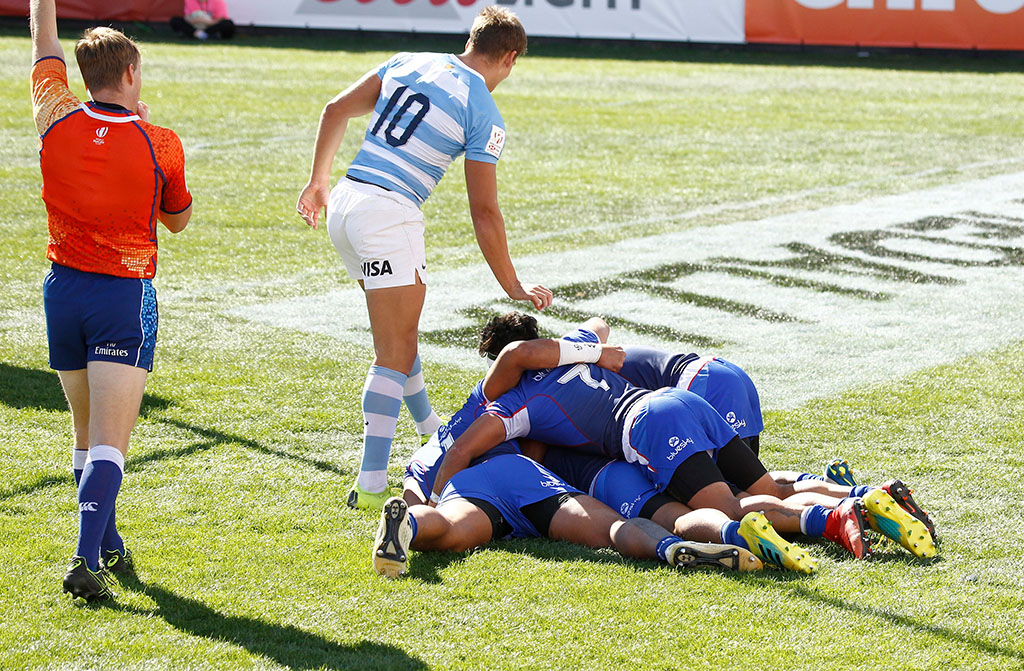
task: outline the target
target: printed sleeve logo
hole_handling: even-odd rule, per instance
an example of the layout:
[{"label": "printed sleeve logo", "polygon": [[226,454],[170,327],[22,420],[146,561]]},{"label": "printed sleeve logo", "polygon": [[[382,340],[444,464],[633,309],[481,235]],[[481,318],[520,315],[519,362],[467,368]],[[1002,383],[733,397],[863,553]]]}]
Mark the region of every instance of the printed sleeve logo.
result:
[{"label": "printed sleeve logo", "polygon": [[105,126],[96,129],[96,138],[92,141],[97,145],[101,145],[105,143],[103,138],[108,134],[109,128]]},{"label": "printed sleeve logo", "polygon": [[492,126],[490,138],[485,149],[485,152],[499,159],[505,143],[505,130],[495,125],[496,126]]}]

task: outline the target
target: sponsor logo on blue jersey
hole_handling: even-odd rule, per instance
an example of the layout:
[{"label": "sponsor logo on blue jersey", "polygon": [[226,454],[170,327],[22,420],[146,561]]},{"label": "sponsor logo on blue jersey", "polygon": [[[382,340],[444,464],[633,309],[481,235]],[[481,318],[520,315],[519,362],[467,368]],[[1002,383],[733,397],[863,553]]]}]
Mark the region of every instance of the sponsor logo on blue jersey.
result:
[{"label": "sponsor logo on blue jersey", "polygon": [[678,436],[674,436],[669,439],[668,443],[670,448],[673,448],[673,451],[667,455],[667,459],[671,461],[679,454],[685,450],[688,445],[694,444],[694,440],[688,437],[681,440]]},{"label": "sponsor logo on blue jersey", "polygon": [[738,429],[746,426],[746,421],[743,419],[737,419],[735,412],[729,411],[725,416],[726,421],[735,429],[739,430]]}]

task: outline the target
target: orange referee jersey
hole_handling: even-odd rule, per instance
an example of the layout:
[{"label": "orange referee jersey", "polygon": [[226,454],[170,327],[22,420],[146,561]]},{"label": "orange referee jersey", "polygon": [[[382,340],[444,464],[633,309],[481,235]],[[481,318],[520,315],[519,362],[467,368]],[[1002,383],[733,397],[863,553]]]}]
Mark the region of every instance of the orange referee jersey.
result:
[{"label": "orange referee jersey", "polygon": [[174,132],[142,121],[137,115],[121,107],[92,102],[82,103],[68,88],[66,64],[60,58],[50,57],[36,61],[31,74],[33,112],[41,143],[40,158],[43,181],[42,196],[47,210],[49,231],[47,258],[61,265],[84,271],[124,277],[153,278],[157,262],[157,215],[160,210],[172,214],[184,212],[193,202],[185,181],[184,156],[180,140]]}]

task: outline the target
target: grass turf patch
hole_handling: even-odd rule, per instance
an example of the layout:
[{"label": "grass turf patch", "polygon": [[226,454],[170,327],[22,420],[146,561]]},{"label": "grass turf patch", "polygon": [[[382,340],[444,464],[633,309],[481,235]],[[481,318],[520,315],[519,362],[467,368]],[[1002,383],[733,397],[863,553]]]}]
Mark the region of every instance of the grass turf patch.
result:
[{"label": "grass turf patch", "polygon": [[[292,210],[308,169],[318,109],[336,92],[390,54],[390,42],[340,36],[247,38],[229,46],[144,41],[145,95],[157,123],[174,127],[184,139],[197,214],[183,235],[162,235],[159,289],[163,321],[156,363],[130,452],[118,519],[139,564],[139,579],[121,587],[114,607],[84,608],[70,604],[57,587],[77,529],[70,464],[70,420],[55,374],[47,369],[40,293],[46,236],[27,90],[28,39],[10,29],[0,36],[0,176],[5,184],[0,251],[0,436],[7,456],[0,464],[0,603],[5,614],[0,640],[5,667],[280,668],[681,668],[703,663],[712,667],[847,668],[884,662],[904,668],[1010,668],[1023,666],[1020,541],[1021,345],[983,354],[882,385],[768,414],[763,453],[772,468],[816,468],[837,454],[848,457],[863,481],[902,476],[935,515],[943,538],[940,562],[922,564],[890,545],[874,563],[853,562],[825,545],[808,544],[823,561],[820,576],[804,578],[774,572],[742,577],[711,573],[679,574],[654,564],[548,541],[507,541],[467,555],[416,554],[410,579],[385,583],[368,569],[375,516],[341,505],[357,466],[362,421],[357,404],[370,348],[223,316],[223,306],[322,291],[348,281],[324,234],[309,232]],[[1012,63],[969,57],[851,57],[538,45],[495,94],[511,132],[498,177],[514,255],[553,251],[872,196],[1016,169],[1022,75]],[[458,163],[425,207],[432,269],[477,262]],[[474,380],[467,371],[425,362],[432,400],[442,414],[457,409]],[[394,483],[416,440],[403,416],[391,462]],[[337,178],[353,155],[366,121],[353,124],[334,169]]]}]

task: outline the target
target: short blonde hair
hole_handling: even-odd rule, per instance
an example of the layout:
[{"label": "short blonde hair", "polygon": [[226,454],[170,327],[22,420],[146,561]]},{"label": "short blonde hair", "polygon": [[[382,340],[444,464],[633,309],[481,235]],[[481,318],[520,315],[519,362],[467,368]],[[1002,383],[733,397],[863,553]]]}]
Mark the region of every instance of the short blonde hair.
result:
[{"label": "short blonde hair", "polygon": [[511,11],[505,8],[494,6],[488,6],[483,9],[475,19],[470,32],[468,43],[471,49],[493,59],[501,57],[511,51],[515,51],[519,55],[525,54],[527,47],[527,37],[524,29],[517,16]]},{"label": "short blonde hair", "polygon": [[75,47],[75,55],[86,86],[89,90],[100,90],[120,87],[125,70],[132,64],[140,66],[141,54],[135,42],[119,31],[108,27],[96,27],[85,31]]}]

